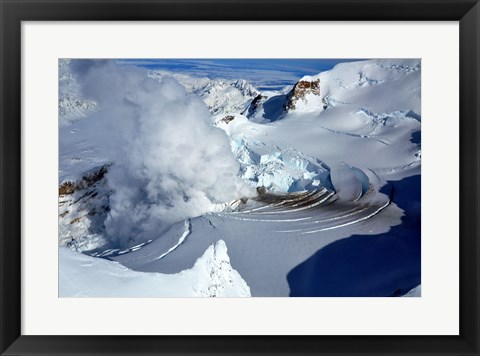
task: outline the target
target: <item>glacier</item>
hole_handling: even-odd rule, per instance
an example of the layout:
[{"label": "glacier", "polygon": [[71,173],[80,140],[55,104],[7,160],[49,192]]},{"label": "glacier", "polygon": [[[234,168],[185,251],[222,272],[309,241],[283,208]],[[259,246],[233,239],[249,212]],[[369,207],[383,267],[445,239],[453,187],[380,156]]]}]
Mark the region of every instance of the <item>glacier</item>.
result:
[{"label": "glacier", "polygon": [[[155,295],[162,296],[185,284],[182,273],[198,273],[197,261],[202,254],[228,246],[228,270],[236,271],[235,287],[227,293],[230,277],[216,277],[197,290],[181,289],[178,294],[201,296],[421,296],[420,246],[421,115],[421,61],[416,59],[375,59],[338,64],[328,71],[299,78],[297,84],[277,91],[261,91],[244,80],[201,78],[159,70],[143,72],[146,77],[159,81],[172,78],[183,86],[187,94],[200,99],[210,114],[210,125],[225,136],[239,169],[231,173],[251,188],[232,200],[218,201],[202,213],[181,216],[167,229],[138,239],[132,235],[127,246],[118,246],[105,235],[104,223],[110,214],[110,203],[116,193],[109,183],[109,172],[92,184],[59,196],[59,244],[66,266],[72,261],[72,274],[80,273],[81,265],[75,264],[76,257],[100,261],[98,268],[116,283],[110,269],[124,268],[128,276],[145,286],[154,282],[142,276],[152,273],[159,276],[170,276],[168,281],[157,278],[164,288],[155,289]],[[61,63],[60,130],[60,158],[59,185],[81,181],[85,174],[113,164],[103,153],[104,136],[95,132],[95,125],[104,115],[98,103],[83,98],[66,63]],[[65,288],[62,296],[80,296],[82,287],[93,289],[89,295],[102,295],[106,291],[96,290],[93,278],[77,289]],[[179,131],[170,133],[173,138],[187,130],[195,131],[194,123],[190,122]],[[69,284],[69,272],[61,278],[61,283]],[[204,292],[216,284],[214,295]],[[209,162],[204,161],[201,168],[209,170]],[[77,252],[66,253],[65,247]],[[130,296],[142,296],[143,291]]]}]

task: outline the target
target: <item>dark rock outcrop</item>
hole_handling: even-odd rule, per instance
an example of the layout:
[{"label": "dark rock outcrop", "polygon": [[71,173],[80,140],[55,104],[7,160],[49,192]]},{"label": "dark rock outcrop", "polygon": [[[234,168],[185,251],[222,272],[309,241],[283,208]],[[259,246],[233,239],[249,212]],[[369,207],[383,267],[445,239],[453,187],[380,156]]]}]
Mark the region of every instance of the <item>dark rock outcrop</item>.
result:
[{"label": "dark rock outcrop", "polygon": [[228,115],[226,116],[219,121],[226,123],[227,124],[235,119],[236,118],[232,115]]},{"label": "dark rock outcrop", "polygon": [[288,112],[296,108],[296,104],[299,100],[304,98],[307,94],[311,94],[319,96],[320,94],[320,78],[312,81],[299,80],[288,94],[285,101],[284,106],[284,110]]},{"label": "dark rock outcrop", "polygon": [[243,114],[249,117],[253,116],[256,112],[263,104],[267,98],[268,97],[260,94],[258,94],[252,101],[248,107],[244,112]]},{"label": "dark rock outcrop", "polygon": [[59,187],[59,195],[69,195],[73,193],[78,190],[84,189],[92,186],[96,183],[103,179],[108,170],[109,165],[103,165],[100,169],[96,170],[84,175],[79,181],[75,182],[70,181],[62,183]]}]

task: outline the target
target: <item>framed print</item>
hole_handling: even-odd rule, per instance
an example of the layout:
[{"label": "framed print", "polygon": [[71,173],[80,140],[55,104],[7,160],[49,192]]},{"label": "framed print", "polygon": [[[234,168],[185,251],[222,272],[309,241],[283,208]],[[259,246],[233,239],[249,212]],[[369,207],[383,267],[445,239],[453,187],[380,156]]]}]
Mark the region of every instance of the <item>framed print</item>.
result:
[{"label": "framed print", "polygon": [[32,354],[426,354],[479,355],[478,320],[478,121],[479,5],[477,1],[377,2],[349,1],[262,1],[115,2],[111,1],[14,2],[2,0],[1,73],[2,256],[1,353],[7,355]]}]

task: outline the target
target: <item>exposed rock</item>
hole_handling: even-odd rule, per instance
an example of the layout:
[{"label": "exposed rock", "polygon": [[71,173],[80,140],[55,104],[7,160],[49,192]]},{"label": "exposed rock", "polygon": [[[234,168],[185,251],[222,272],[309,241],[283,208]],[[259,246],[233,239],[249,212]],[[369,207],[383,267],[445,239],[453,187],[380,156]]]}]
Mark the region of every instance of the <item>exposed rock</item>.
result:
[{"label": "exposed rock", "polygon": [[62,184],[61,184],[59,188],[59,195],[67,195],[72,194],[75,190],[75,183],[71,182],[66,182]]},{"label": "exposed rock", "polygon": [[244,114],[248,117],[250,117],[254,115],[258,108],[262,106],[265,101],[268,97],[260,94],[254,98],[246,110],[241,114]]},{"label": "exposed rock", "polygon": [[232,115],[228,115],[226,116],[219,121],[224,122],[227,124],[235,119],[236,118]]},{"label": "exposed rock", "polygon": [[262,195],[266,194],[267,190],[265,186],[259,186],[261,187],[257,187],[256,190],[258,195]]},{"label": "exposed rock", "polygon": [[75,182],[70,181],[62,183],[59,187],[59,195],[69,195],[73,193],[78,190],[84,189],[92,186],[96,183],[103,179],[108,170],[109,165],[103,165],[99,170],[91,172],[83,176],[79,181]]},{"label": "exposed rock", "polygon": [[89,187],[91,186],[102,179],[107,172],[109,167],[108,165],[104,165],[97,171],[95,171],[84,176],[80,182],[80,184],[83,184],[83,188]]},{"label": "exposed rock", "polygon": [[70,224],[75,224],[79,222],[80,222],[82,217],[78,217],[74,218],[73,220],[71,220]]},{"label": "exposed rock", "polygon": [[287,96],[284,104],[284,108],[287,112],[295,109],[297,103],[300,99],[304,99],[307,94],[312,94],[318,96],[320,95],[320,79],[310,81],[306,80],[301,80],[297,82]]},{"label": "exposed rock", "polygon": [[59,188],[60,197],[59,202],[59,245],[67,247],[79,252],[94,251],[99,248],[104,248],[109,242],[105,234],[105,219],[107,218],[109,210],[110,198],[112,191],[108,186],[107,178],[106,174],[110,165],[105,165],[91,170],[85,173],[82,178],[76,181],[65,182]]}]

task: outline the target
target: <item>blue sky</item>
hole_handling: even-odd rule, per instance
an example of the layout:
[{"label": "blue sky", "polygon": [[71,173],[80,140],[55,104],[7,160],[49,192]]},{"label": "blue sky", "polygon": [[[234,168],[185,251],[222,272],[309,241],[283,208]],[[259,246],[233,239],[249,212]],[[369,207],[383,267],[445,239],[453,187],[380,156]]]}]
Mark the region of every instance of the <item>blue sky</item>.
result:
[{"label": "blue sky", "polygon": [[277,89],[287,85],[293,84],[300,78],[305,75],[311,75],[331,69],[338,63],[345,62],[357,61],[362,59],[118,59],[118,63],[134,65],[154,70],[155,69],[163,70],[195,76],[212,78],[245,79],[252,83],[253,85],[263,89],[268,88]]}]

